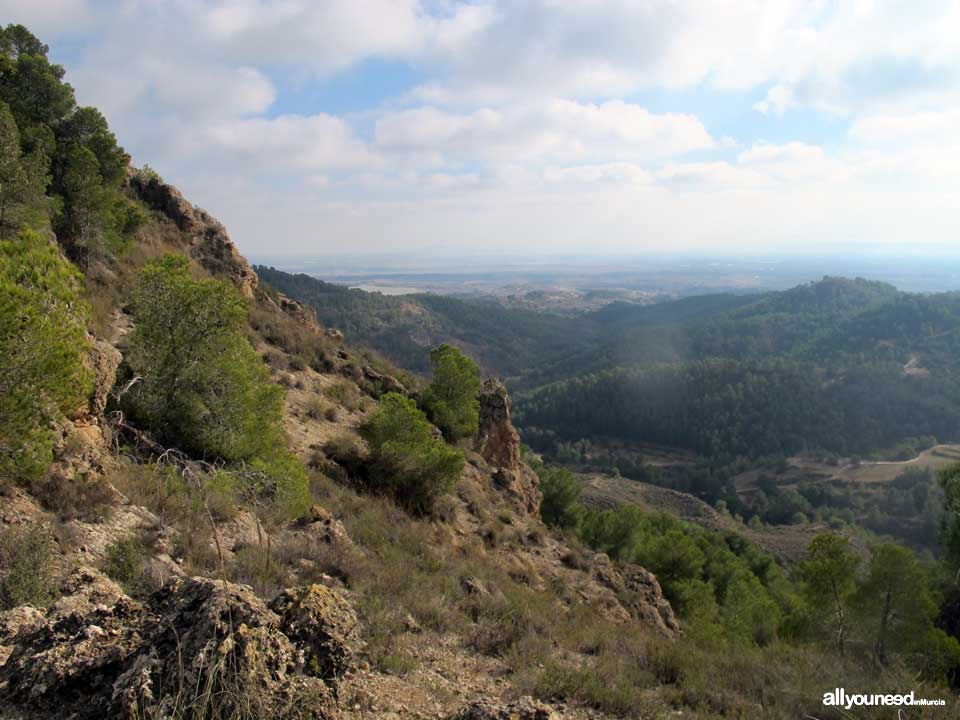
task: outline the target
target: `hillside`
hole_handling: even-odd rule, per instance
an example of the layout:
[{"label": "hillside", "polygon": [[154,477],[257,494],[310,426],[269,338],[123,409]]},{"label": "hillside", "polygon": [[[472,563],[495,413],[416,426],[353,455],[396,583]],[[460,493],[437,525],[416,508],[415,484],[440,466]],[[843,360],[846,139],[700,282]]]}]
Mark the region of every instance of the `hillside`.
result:
[{"label": "hillside", "polygon": [[430,294],[391,296],[328,283],[303,274],[294,275],[263,266],[256,266],[257,273],[269,285],[311,307],[324,325],[342,331],[351,343],[376,350],[407,369],[422,373],[429,370],[428,351],[445,342],[453,342],[475,357],[486,372],[506,377],[518,376],[545,357],[566,351],[571,345],[566,333],[570,320],[519,308],[507,308],[495,300],[466,300]]},{"label": "hillside", "polygon": [[527,441],[550,454],[557,443],[592,437],[675,445],[727,463],[738,457],[787,456],[803,452],[894,457],[908,455],[938,440],[951,441],[960,437],[960,367],[957,362],[960,339],[960,301],[957,294],[912,295],[877,282],[829,278],[786,291],[756,295],[710,295],[648,305],[616,303],[575,318],[508,309],[493,301],[464,300],[430,295],[394,297],[343,288],[305,276],[260,268],[267,282],[313,308],[324,323],[343,330],[350,341],[377,350],[404,367],[421,372],[428,369],[424,349],[449,341],[474,354],[487,371],[502,376],[520,396],[517,415]]},{"label": "hillside", "polygon": [[[867,693],[908,686],[929,697],[953,696],[960,656],[940,571],[899,546],[880,542],[864,557],[838,535],[816,535],[843,564],[841,608],[856,608],[846,649],[835,644],[834,607],[825,606],[817,545],[806,547],[801,565],[781,564],[731,523],[712,527],[626,502],[609,510],[586,506],[569,474],[524,451],[514,424],[511,397],[500,380],[484,380],[474,360],[450,345],[424,349],[432,379],[406,372],[317,317],[309,305],[270,286],[238,251],[225,227],[148,167],[135,168],[98,110],[78,106],[62,67],[50,64],[45,46],[21,25],[0,30],[0,194],[10,192],[0,238],[0,718],[205,720],[449,718],[455,720],[653,718],[790,718],[822,712],[821,697],[839,678]],[[516,332],[531,315],[510,313],[503,329],[441,299],[420,298],[458,339],[476,322],[475,342]],[[344,320],[362,313],[368,299],[347,293]]]}]

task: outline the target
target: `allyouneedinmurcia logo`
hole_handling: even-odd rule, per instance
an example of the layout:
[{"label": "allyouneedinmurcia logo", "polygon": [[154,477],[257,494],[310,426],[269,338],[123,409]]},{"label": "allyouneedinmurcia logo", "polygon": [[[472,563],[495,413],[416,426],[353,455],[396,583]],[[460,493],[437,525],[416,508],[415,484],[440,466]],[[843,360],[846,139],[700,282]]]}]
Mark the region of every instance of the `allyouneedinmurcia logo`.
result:
[{"label": "allyouneedinmurcia logo", "polygon": [[946,701],[941,698],[915,698],[915,690],[905,694],[848,694],[844,688],[837,688],[832,691],[823,694],[823,706],[838,707],[850,710],[856,707],[881,707],[885,706],[894,707],[923,706],[946,706]]}]

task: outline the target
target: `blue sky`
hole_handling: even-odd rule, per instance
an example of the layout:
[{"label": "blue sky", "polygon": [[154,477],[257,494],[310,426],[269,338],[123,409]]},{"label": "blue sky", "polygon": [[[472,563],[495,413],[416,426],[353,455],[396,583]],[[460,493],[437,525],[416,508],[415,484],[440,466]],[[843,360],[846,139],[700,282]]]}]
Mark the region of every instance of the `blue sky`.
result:
[{"label": "blue sky", "polygon": [[842,0],[333,0],[0,0],[0,17],[25,23],[51,45],[83,103],[101,107],[136,164],[149,164],[224,222],[242,250],[252,255],[519,253],[547,257],[552,253],[638,254],[653,252],[756,253],[903,252],[957,254],[960,219],[960,141],[954,132],[960,121],[960,5],[954,2]]}]

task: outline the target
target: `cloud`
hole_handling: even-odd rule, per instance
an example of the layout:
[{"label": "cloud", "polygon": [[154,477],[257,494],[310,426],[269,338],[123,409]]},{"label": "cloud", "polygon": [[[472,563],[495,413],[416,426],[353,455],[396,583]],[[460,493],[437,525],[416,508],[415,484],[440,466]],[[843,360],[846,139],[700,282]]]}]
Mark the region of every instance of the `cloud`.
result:
[{"label": "cloud", "polygon": [[699,120],[685,114],[654,114],[639,106],[616,100],[597,105],[552,98],[540,103],[522,104],[506,109],[483,108],[469,113],[457,113],[430,106],[389,113],[379,119],[374,132],[376,146],[383,152],[403,155],[428,163],[534,164],[580,162],[650,161],[715,147],[716,143]]},{"label": "cloud", "polygon": [[4,23],[18,23],[26,26],[43,38],[48,38],[70,31],[74,31],[90,29],[92,10],[89,0],[35,0],[29,3],[22,0],[0,0],[0,17],[4,18]]},{"label": "cloud", "polygon": [[960,116],[960,5],[946,0],[915,2],[800,0],[580,0],[362,0],[0,0],[0,14],[34,28],[66,64],[81,103],[100,106],[137,163],[148,162],[225,221],[245,250],[307,251],[310,242],[354,250],[499,243],[553,251],[556,247],[624,249],[779,243],[802,247],[840,237],[909,242],[910,233],[952,240],[960,226],[953,209],[960,186],[960,140],[953,139]]},{"label": "cloud", "polygon": [[258,168],[273,174],[289,170],[310,173],[367,169],[379,167],[382,161],[368,149],[365,143],[355,137],[351,128],[341,119],[323,113],[311,116],[286,115],[269,119],[253,118],[212,126],[206,133],[206,139],[215,146],[214,152],[231,156],[244,167]]},{"label": "cloud", "polygon": [[605,163],[566,167],[548,167],[543,172],[543,179],[549,183],[606,184],[627,184],[645,185],[653,181],[653,174],[636,164],[619,162]]},{"label": "cloud", "polygon": [[892,142],[900,144],[917,141],[938,143],[955,138],[960,124],[960,109],[948,109],[938,111],[920,112],[892,115],[874,115],[861,118],[852,123],[849,133],[852,139],[867,143],[879,143]]}]

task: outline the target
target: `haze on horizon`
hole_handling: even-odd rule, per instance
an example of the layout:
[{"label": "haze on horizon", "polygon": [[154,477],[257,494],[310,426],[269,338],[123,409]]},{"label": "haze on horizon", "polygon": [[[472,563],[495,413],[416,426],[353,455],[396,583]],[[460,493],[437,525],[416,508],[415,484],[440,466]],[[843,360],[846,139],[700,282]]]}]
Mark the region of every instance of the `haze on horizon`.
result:
[{"label": "haze on horizon", "polygon": [[807,1],[783,0],[726,2],[593,0],[576,4],[556,1],[348,0],[187,0],[159,3],[142,0],[0,0],[3,21],[25,23],[50,45],[82,103],[100,107],[137,165],[148,164],[223,221],[242,250],[252,256],[411,253],[637,254],[668,251],[709,254],[827,254],[835,252],[957,254],[960,142],[954,131],[960,119],[960,6],[953,2]]}]

